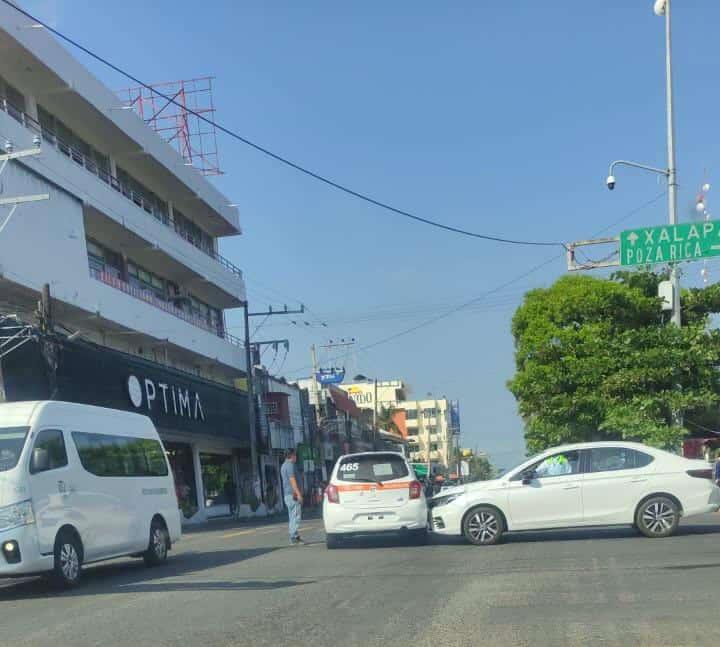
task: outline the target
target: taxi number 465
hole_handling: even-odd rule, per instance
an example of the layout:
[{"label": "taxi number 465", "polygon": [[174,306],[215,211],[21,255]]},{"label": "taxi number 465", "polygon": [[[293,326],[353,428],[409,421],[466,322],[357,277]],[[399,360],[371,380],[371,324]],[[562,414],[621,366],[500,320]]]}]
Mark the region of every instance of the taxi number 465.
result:
[{"label": "taxi number 465", "polygon": [[356,463],[347,463],[340,466],[339,469],[341,472],[345,472],[356,471],[359,469],[359,463],[355,462]]}]

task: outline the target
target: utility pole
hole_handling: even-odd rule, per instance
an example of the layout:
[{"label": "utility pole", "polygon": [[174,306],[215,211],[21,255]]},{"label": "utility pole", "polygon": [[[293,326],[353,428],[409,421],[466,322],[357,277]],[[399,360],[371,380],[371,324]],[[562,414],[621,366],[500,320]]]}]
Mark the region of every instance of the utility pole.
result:
[{"label": "utility pole", "polygon": [[374,378],[373,412],[373,419],[374,441],[374,449],[377,449],[377,444],[379,433],[377,420],[378,412],[377,406],[378,390],[377,378]]},{"label": "utility pole", "polygon": [[314,399],[316,403],[316,421],[319,426],[322,418],[319,385],[317,379],[319,371],[316,348],[314,344],[311,347],[313,371],[312,379]]},{"label": "utility pole", "polygon": [[299,310],[289,310],[287,304],[280,310],[275,310],[270,306],[267,312],[250,312],[248,300],[243,302],[244,314],[244,326],[245,330],[244,339],[247,373],[248,417],[251,440],[251,458],[253,469],[253,479],[259,479],[261,491],[264,498],[264,490],[261,476],[260,459],[257,448],[258,434],[258,427],[255,406],[255,385],[254,362],[252,355],[253,346],[258,346],[264,343],[282,343],[289,344],[288,340],[277,340],[252,344],[249,323],[251,317],[263,316],[267,317],[275,315],[300,314],[305,312],[304,304]]},{"label": "utility pole", "polygon": [[261,498],[264,498],[258,452],[257,449],[257,431],[255,417],[254,374],[253,358],[251,356],[251,351],[249,321],[249,304],[245,300],[242,305],[244,310],[244,341],[246,364],[246,372],[248,407],[248,421],[250,433],[250,447],[252,471],[253,485],[257,479],[260,484]]}]

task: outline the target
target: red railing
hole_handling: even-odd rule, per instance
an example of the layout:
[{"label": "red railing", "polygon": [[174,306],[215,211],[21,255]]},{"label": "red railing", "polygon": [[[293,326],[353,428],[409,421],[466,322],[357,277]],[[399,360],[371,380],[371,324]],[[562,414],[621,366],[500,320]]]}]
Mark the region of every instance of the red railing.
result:
[{"label": "red railing", "polygon": [[131,296],[147,303],[195,326],[226,340],[236,346],[243,346],[242,341],[238,338],[213,325],[206,320],[193,314],[178,308],[170,302],[162,299],[152,292],[148,290],[136,287],[109,273],[92,268],[89,268],[91,277]]}]

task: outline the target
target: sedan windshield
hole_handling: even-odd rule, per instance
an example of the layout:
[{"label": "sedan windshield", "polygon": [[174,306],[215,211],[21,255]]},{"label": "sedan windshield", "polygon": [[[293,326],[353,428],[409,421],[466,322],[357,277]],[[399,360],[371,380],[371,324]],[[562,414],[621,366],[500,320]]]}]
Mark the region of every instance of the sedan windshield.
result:
[{"label": "sedan windshield", "polygon": [[0,472],[8,471],[16,466],[21,454],[29,428],[27,427],[0,427]]}]

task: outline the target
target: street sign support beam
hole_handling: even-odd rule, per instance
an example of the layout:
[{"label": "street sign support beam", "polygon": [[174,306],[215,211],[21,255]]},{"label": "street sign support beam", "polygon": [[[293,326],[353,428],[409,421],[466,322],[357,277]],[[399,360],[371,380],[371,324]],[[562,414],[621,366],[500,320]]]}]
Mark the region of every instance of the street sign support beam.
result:
[{"label": "street sign support beam", "polygon": [[620,265],[619,256],[619,249],[617,246],[610,254],[603,258],[595,260],[578,261],[576,257],[576,249],[579,248],[597,245],[605,245],[618,243],[620,239],[618,236],[602,238],[582,240],[566,244],[567,262],[567,267],[568,271],[575,271],[613,267]]}]

